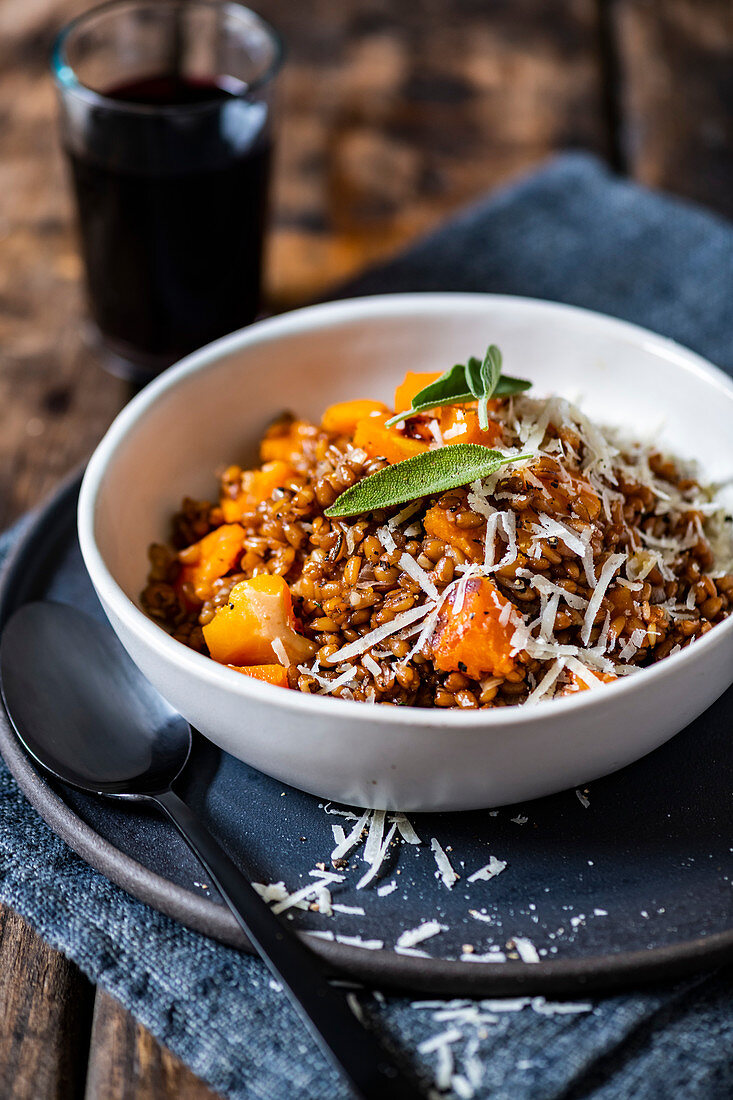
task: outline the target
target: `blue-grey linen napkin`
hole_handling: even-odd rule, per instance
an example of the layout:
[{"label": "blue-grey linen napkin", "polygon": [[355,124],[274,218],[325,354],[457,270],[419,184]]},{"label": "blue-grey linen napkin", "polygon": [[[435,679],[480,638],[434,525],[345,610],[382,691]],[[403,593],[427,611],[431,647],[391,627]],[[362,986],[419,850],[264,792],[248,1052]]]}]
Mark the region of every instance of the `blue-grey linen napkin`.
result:
[{"label": "blue-grey linen napkin", "polygon": [[[425,290],[499,291],[559,300],[593,308],[639,322],[681,341],[733,372],[733,227],[691,205],[656,195],[613,177],[592,157],[572,155],[556,159],[540,171],[470,209],[404,255],[349,286],[349,293]],[[233,1100],[308,1100],[346,1097],[346,1091],[318,1053],[261,963],[185,928],[125,894],[78,858],[38,817],[0,761],[0,900],[22,914],[51,945],[75,961],[91,980],[103,986],[212,1087]],[[733,1096],[733,990],[729,974],[717,972],[670,985],[587,1001],[562,1014],[541,999],[485,1004],[481,1011],[495,1022],[460,1025],[461,1038],[450,1044],[452,1066],[437,1066],[438,1052],[419,1052],[419,1045],[452,1025],[436,1021],[436,1008],[416,1007],[408,997],[359,994],[363,1008],[397,1045],[412,1055],[428,1083],[438,1070],[452,1078],[451,1095],[499,1100],[611,1100],[679,1095],[699,1100]],[[0,538],[0,558],[6,554],[15,532]]]}]

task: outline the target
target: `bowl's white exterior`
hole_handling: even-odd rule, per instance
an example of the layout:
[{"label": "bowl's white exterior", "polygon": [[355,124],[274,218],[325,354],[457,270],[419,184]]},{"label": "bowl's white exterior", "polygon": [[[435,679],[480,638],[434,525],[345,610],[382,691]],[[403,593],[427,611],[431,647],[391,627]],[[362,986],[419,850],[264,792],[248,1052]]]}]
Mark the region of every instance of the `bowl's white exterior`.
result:
[{"label": "bowl's white exterior", "polygon": [[495,341],[502,347],[507,371],[532,378],[538,393],[558,392],[580,400],[590,416],[657,438],[679,454],[700,460],[710,481],[733,476],[733,385],[726,376],[689,351],[634,326],[574,308],[526,299],[477,295],[426,294],[385,296],[308,308],[252,326],[196,352],[144,390],[119,415],[92,458],[83,483],[79,507],[79,532],[84,561],[113,628],[142,672],[189,721],[223,749],[283,781],[327,798],[358,804],[409,810],[466,809],[527,799],[586,782],[638,759],[684,727],[725,691],[733,676],[733,617],[691,647],[644,672],[594,692],[533,707],[467,712],[371,706],[289,692],[243,677],[173,641],[141,611],[137,598],[146,578],[148,543],[164,540],[170,515],[184,494],[206,497],[213,490],[215,469],[234,461],[253,459],[263,427],[285,407],[315,418],[333,401],[364,395],[390,401],[394,386],[407,369],[438,371]]}]

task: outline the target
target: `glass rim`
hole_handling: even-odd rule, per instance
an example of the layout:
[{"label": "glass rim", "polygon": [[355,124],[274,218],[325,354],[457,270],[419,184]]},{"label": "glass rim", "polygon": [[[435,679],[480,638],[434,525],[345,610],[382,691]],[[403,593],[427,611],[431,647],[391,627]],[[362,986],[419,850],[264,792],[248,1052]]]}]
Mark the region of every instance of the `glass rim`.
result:
[{"label": "glass rim", "polygon": [[63,26],[56,36],[51,51],[51,69],[56,84],[61,92],[75,95],[91,104],[126,113],[153,116],[199,113],[214,109],[221,109],[222,101],[218,99],[189,104],[142,104],[113,98],[95,90],[82,82],[66,59],[65,50],[69,37],[90,19],[102,13],[128,7],[146,6],[160,9],[165,6],[187,8],[196,7],[229,10],[234,14],[244,12],[253,18],[267,34],[273,46],[273,57],[264,71],[251,82],[242,82],[241,90],[230,90],[233,98],[246,100],[255,92],[272,81],[282,66],[285,51],[282,37],[276,29],[256,12],[238,0],[108,0],[78,15]]}]

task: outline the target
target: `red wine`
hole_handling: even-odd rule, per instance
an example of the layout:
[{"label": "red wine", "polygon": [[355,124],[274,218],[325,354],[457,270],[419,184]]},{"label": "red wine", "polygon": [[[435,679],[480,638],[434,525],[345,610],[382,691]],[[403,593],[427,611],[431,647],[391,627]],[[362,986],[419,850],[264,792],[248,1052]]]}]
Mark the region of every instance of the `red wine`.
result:
[{"label": "red wine", "polygon": [[78,202],[81,241],[86,267],[92,313],[107,343],[116,351],[155,371],[208,341],[251,322],[258,312],[263,241],[271,144],[257,106],[231,92],[221,83],[161,75],[106,90],[107,99],[162,109],[151,112],[104,109],[90,124],[83,150],[67,148]]}]

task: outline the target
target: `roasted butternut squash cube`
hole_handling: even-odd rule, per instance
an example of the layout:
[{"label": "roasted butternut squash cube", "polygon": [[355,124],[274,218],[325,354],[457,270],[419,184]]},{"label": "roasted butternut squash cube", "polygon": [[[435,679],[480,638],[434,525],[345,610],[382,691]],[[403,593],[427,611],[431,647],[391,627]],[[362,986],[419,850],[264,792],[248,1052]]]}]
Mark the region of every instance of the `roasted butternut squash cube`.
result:
[{"label": "roasted butternut squash cube", "polygon": [[280,418],[269,426],[260,445],[260,455],[262,462],[268,462],[280,460],[286,462],[294,462],[302,452],[305,442],[317,434],[317,429],[311,424],[306,421],[296,419],[288,415]]},{"label": "roasted butternut squash cube", "polygon": [[491,580],[484,577],[473,577],[467,581],[462,595],[457,588],[444,604],[430,643],[430,650],[435,667],[443,671],[461,671],[476,680],[487,674],[504,678],[515,669],[515,661],[511,654],[511,641],[515,628],[512,619],[513,604],[505,599]]},{"label": "roasted butternut squash cube", "polygon": [[287,672],[283,665],[277,664],[266,664],[247,666],[241,666],[230,664],[228,667],[243,674],[272,685],[287,688],[289,687]]},{"label": "roasted butternut squash cube", "polygon": [[392,464],[429,450],[429,445],[427,441],[415,439],[405,435],[398,426],[386,427],[385,423],[390,414],[378,412],[359,421],[356,427],[353,442],[355,447],[363,450],[372,458],[382,457]]},{"label": "roasted butternut squash cube", "polygon": [[413,399],[420,391],[440,377],[442,372],[420,372],[408,371],[403,381],[397,388],[395,392],[395,413],[403,412],[411,408]]},{"label": "roasted butternut squash cube", "polygon": [[383,402],[366,399],[357,399],[331,405],[325,411],[322,418],[322,426],[324,430],[340,435],[352,436],[359,422],[374,413],[383,413],[388,418],[391,414],[387,406]]},{"label": "roasted butternut squash cube", "polygon": [[278,663],[280,644],[291,663],[299,663],[309,658],[317,650],[315,644],[296,632],[290,589],[284,579],[279,576],[265,574],[240,582],[233,586],[227,603],[218,610],[211,621],[202,627],[205,640],[211,656],[215,660],[228,665],[247,666]]},{"label": "roasted butternut squash cube", "polygon": [[[501,438],[502,430],[500,423],[489,419],[487,430],[483,430],[480,426],[476,406],[463,406],[449,406],[441,409],[440,422],[441,433],[445,445],[453,445],[461,443],[473,443],[489,447],[493,447]],[[489,402],[490,408],[493,402]]]},{"label": "roasted butternut squash cube", "polygon": [[246,513],[254,510],[259,503],[270,498],[275,490],[286,483],[293,475],[292,467],[286,461],[276,460],[264,464],[260,470],[247,471],[242,475],[241,489],[236,498],[222,497],[220,504],[225,520],[229,523],[236,522]]},{"label": "roasted butternut squash cube", "polygon": [[194,592],[197,599],[202,603],[213,595],[213,582],[224,576],[233,568],[241,554],[245,530],[238,524],[230,523],[221,526],[210,532],[203,539],[184,550],[185,560],[178,579],[177,586],[180,591],[185,586]]},{"label": "roasted butternut squash cube", "polygon": [[424,523],[425,530],[427,534],[439,539],[460,550],[469,561],[476,562],[483,561],[484,555],[484,546],[481,540],[485,533],[485,527],[464,529],[459,527],[454,516],[444,508],[439,505],[435,505],[426,512]]}]

